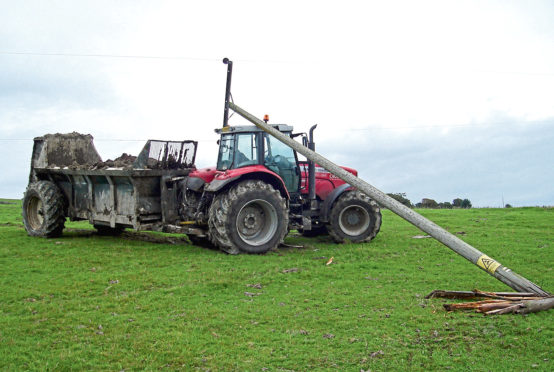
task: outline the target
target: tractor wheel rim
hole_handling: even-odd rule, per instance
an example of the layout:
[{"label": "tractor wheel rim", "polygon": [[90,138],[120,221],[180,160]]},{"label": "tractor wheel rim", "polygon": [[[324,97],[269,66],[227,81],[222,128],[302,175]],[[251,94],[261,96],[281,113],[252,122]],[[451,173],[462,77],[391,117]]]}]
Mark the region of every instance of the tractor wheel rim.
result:
[{"label": "tractor wheel rim", "polygon": [[239,235],[242,240],[249,245],[258,246],[265,244],[273,238],[277,229],[278,221],[277,212],[274,206],[265,200],[258,199],[247,202],[241,209],[238,214],[236,221],[236,228]]},{"label": "tractor wheel rim", "polygon": [[41,199],[37,197],[32,197],[27,206],[27,214],[28,220],[30,227],[34,230],[40,229],[44,221],[44,217],[43,206]]},{"label": "tractor wheel rim", "polygon": [[367,230],[370,225],[370,217],[368,211],[364,208],[360,206],[356,205],[352,205],[345,208],[340,212],[338,220],[340,228],[346,235],[353,236],[357,236],[363,234]]}]

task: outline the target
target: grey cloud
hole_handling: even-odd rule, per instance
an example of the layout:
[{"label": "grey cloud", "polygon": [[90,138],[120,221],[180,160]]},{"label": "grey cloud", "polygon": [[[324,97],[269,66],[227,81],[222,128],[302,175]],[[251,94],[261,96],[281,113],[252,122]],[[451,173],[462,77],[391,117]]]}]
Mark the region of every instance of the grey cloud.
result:
[{"label": "grey cloud", "polygon": [[0,72],[0,107],[3,111],[24,106],[26,110],[59,104],[68,103],[85,108],[112,106],[115,98],[109,82],[106,76],[99,73],[97,68],[91,68],[92,61],[81,60],[78,64],[68,58],[60,57],[36,56],[2,56],[2,68]]},{"label": "grey cloud", "polygon": [[552,187],[554,176],[552,168],[554,156],[554,119],[522,125],[513,120],[501,126],[449,128],[447,134],[442,134],[440,129],[423,129],[418,132],[409,134],[396,134],[391,130],[379,130],[347,133],[347,141],[326,141],[318,143],[318,150],[339,164],[355,167],[363,178],[386,192],[406,192],[413,203],[427,197],[440,201],[450,201],[456,197],[467,197],[477,206],[500,206],[502,198],[511,205],[554,205],[554,194]]}]

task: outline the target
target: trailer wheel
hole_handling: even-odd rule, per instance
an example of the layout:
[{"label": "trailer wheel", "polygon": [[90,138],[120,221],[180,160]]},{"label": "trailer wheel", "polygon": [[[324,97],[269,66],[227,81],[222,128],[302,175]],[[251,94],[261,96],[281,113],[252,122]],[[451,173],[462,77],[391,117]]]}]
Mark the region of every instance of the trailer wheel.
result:
[{"label": "trailer wheel", "polygon": [[287,232],[289,216],[285,200],[272,186],[259,180],[247,180],[239,183],[215,198],[210,209],[210,239],[224,251],[234,254],[241,252],[252,253],[264,253],[282,243]]},{"label": "trailer wheel", "polygon": [[53,182],[47,181],[38,181],[29,185],[24,195],[22,207],[22,213],[24,225],[28,235],[33,236],[47,237],[48,238],[61,236],[65,223],[64,206],[64,198],[60,190]]},{"label": "trailer wheel", "polygon": [[117,226],[113,228],[109,226],[106,225],[94,224],[94,228],[97,230],[97,234],[99,235],[106,236],[118,236],[122,234],[125,228],[121,226]]},{"label": "trailer wheel", "polygon": [[358,191],[352,190],[342,194],[332,207],[329,220],[327,227],[329,234],[336,243],[343,243],[348,240],[352,242],[368,242],[374,238],[380,230],[381,222],[381,216],[380,209],[377,203],[372,200],[366,195]]}]

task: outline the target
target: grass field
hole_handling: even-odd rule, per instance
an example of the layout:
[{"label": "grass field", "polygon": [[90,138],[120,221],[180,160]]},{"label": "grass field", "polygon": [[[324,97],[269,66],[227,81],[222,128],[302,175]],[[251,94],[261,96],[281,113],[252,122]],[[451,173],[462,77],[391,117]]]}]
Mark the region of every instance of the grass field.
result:
[{"label": "grass field", "polygon": [[[295,371],[318,370],[373,371],[430,370],[521,371],[554,369],[552,311],[528,315],[483,316],[475,313],[447,313],[442,309],[443,300],[427,300],[423,297],[433,289],[507,291],[512,290],[432,239],[412,239],[421,232],[388,211],[383,211],[383,230],[371,244],[335,245],[326,237],[308,239],[293,235],[285,241],[304,248],[282,248],[267,255],[229,255],[192,245],[185,240],[167,235],[129,232],[120,238],[97,236],[87,223],[67,223],[63,237],[51,240],[27,237],[21,222],[19,201],[4,201],[0,206],[0,370],[206,370]],[[423,210],[419,211],[458,236],[547,290],[554,291],[554,208],[515,208],[511,209]],[[333,256],[334,264],[324,265]]]}]

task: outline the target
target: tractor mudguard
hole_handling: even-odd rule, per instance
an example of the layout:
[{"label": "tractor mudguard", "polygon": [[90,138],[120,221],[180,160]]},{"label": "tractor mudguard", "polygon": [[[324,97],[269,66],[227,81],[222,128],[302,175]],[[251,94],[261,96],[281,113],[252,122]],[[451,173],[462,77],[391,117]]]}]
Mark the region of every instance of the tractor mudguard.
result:
[{"label": "tractor mudguard", "polygon": [[182,181],[180,181],[180,185],[184,186],[182,188],[183,190],[190,189],[196,192],[199,192],[202,188],[206,182],[205,180],[199,177],[190,177],[189,175],[189,177]]},{"label": "tractor mudguard", "polygon": [[211,182],[205,187],[205,191],[210,192],[216,192],[220,190],[227,185],[235,181],[241,177],[242,176],[235,176],[237,177],[226,178],[221,180],[215,179]]},{"label": "tractor mudguard", "polygon": [[320,209],[320,213],[319,220],[324,223],[329,222],[329,217],[331,208],[336,199],[345,192],[353,188],[350,184],[344,184],[334,189],[331,193],[329,193],[327,197],[323,202]]},{"label": "tractor mudguard", "polygon": [[224,172],[218,172],[210,183],[205,186],[205,192],[216,192],[221,190],[225,187],[240,180],[251,179],[258,179],[270,184],[277,190],[279,190],[282,195],[285,199],[289,200],[290,196],[282,179],[274,172],[261,165],[256,165],[252,166],[248,166],[240,168],[228,170]]}]

